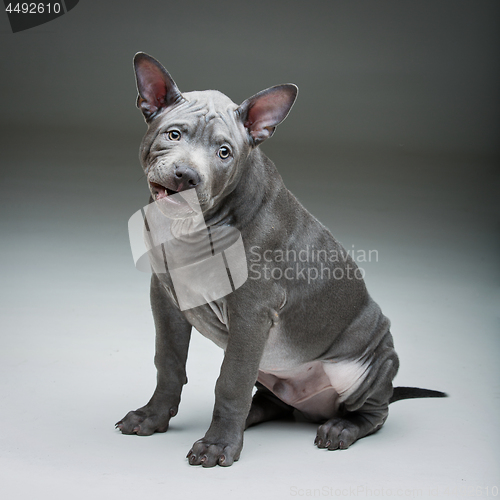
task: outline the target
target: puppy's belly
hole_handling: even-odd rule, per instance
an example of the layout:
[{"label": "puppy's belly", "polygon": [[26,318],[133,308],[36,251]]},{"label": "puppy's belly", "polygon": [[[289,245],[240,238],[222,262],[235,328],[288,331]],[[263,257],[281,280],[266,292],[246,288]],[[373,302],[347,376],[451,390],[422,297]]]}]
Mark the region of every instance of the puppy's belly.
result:
[{"label": "puppy's belly", "polygon": [[276,369],[259,370],[258,381],[271,391],[281,400],[299,410],[308,418],[312,420],[323,420],[331,418],[336,415],[340,404],[358,389],[367,375],[368,366],[358,361],[313,361],[282,370]]}]

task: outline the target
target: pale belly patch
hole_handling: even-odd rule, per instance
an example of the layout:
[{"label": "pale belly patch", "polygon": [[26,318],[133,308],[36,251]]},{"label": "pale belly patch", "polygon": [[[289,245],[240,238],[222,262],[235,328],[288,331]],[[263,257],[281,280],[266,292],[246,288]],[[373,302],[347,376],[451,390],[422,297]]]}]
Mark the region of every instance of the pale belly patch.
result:
[{"label": "pale belly patch", "polygon": [[368,364],[360,361],[330,361],[326,360],[309,362],[284,370],[277,370],[271,369],[259,370],[258,381],[276,395],[281,400],[299,410],[307,417],[314,420],[331,419],[337,412],[339,405],[358,389],[367,375]]}]

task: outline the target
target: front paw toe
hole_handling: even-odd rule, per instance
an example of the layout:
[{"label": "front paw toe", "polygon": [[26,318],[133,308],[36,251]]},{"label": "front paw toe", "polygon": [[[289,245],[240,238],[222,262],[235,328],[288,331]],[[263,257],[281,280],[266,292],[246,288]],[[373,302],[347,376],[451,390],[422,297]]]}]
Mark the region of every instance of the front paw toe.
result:
[{"label": "front paw toe", "polygon": [[198,440],[193,446],[187,456],[190,465],[201,465],[206,468],[218,465],[223,466],[230,466],[240,457],[234,453],[229,445],[225,444],[220,444],[208,443],[202,440]]},{"label": "front paw toe", "polygon": [[115,424],[115,427],[119,429],[123,434],[135,434],[140,425],[147,417],[146,413],[142,411],[138,410],[136,411],[129,411],[125,417]]},{"label": "front paw toe", "polygon": [[164,432],[168,429],[171,412],[166,415],[162,414],[158,414],[150,411],[137,410],[135,411],[131,411],[121,420],[115,424],[115,427],[120,430],[123,434],[130,435],[135,434],[141,436],[149,436],[156,432]]}]

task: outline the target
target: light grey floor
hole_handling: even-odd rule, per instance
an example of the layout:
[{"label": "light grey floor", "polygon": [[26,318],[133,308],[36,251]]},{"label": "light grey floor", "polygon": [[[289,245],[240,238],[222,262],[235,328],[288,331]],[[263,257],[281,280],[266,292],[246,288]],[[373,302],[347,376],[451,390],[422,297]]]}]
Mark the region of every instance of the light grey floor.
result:
[{"label": "light grey floor", "polygon": [[377,151],[328,150],[327,145],[271,143],[265,146],[291,189],[349,250],[377,250],[378,261],[361,262],[369,289],[389,317],[402,365],[395,383],[446,390],[448,399],[402,401],[393,405],[387,423],[379,433],[361,441],[345,452],[318,451],[313,445],[315,426],[303,423],[270,423],[248,430],[241,460],[230,468],[191,468],[184,458],[192,443],[203,435],[210,421],[214,387],[222,357],[221,351],[195,331],[188,363],[189,384],[185,388],[181,408],[168,433],[145,438],[121,435],[113,426],[126,412],[146,403],[155,386],[153,325],[148,302],[148,276],[134,269],[128,244],[127,219],[148,200],[137,159],[138,137],[114,137],[105,145],[101,134],[75,131],[32,131],[31,136],[11,130],[3,132],[0,232],[1,236],[1,319],[0,384],[3,404],[0,414],[0,472],[3,498],[14,499],[205,498],[279,499],[293,497],[457,497],[498,492],[499,482],[499,323],[498,252],[493,165],[485,158]]}]

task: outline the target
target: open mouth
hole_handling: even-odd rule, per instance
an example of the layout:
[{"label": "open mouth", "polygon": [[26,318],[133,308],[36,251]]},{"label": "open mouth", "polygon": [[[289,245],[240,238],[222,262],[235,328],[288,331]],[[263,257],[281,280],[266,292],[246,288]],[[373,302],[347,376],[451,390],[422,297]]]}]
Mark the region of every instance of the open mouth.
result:
[{"label": "open mouth", "polygon": [[197,194],[195,189],[181,190],[177,191],[155,182],[149,181],[150,190],[156,203],[155,204],[160,211],[170,219],[183,219],[190,218],[201,212],[198,199]]},{"label": "open mouth", "polygon": [[177,191],[171,189],[154,182],[150,182],[150,188],[152,193],[155,200],[159,200],[178,193],[177,192]]}]

